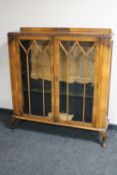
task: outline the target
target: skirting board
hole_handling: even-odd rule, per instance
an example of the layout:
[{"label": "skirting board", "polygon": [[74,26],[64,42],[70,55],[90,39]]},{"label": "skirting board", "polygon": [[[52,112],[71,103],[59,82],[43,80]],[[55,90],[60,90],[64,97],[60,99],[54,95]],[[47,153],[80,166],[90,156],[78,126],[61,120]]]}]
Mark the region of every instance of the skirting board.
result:
[{"label": "skirting board", "polygon": [[[0,113],[3,113],[11,115],[13,114],[13,110],[12,109],[0,108]],[[109,130],[117,130],[117,125],[115,124],[109,124],[108,129]]]}]

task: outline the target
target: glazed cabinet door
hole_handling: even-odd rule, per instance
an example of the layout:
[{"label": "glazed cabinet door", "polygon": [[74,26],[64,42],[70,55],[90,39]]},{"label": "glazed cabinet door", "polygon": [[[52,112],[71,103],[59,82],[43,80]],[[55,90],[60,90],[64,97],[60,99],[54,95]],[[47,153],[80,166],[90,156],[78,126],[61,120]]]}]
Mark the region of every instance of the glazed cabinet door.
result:
[{"label": "glazed cabinet door", "polygon": [[98,79],[98,75],[99,53],[99,43],[94,38],[90,39],[90,38],[64,37],[56,37],[56,41],[58,45],[58,50],[59,48],[58,55],[57,53],[56,58],[58,62],[58,96],[59,102],[57,108],[58,106],[58,118],[61,122],[65,122],[73,124],[90,124],[93,126],[95,126],[97,118],[97,97]]},{"label": "glazed cabinet door", "polygon": [[19,51],[19,56],[21,67],[21,80],[22,88],[23,110],[23,114],[38,116],[45,118],[51,118],[52,116],[52,100],[53,74],[53,46],[51,38],[47,37],[23,37],[19,37],[18,41]]}]

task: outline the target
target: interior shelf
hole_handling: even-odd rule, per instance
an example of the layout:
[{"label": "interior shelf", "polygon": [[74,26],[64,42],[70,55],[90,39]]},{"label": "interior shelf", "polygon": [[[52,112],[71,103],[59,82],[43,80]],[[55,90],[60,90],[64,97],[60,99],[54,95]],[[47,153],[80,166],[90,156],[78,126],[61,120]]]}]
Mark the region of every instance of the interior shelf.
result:
[{"label": "interior shelf", "polygon": [[[77,93],[77,94],[72,92],[68,94],[70,95],[68,96],[72,97],[76,97],[83,98],[83,94],[79,93]],[[34,93],[43,93],[43,91],[35,88],[36,89],[31,89],[31,91],[29,92]],[[53,93],[49,90],[44,90],[44,93],[46,94],[50,94]],[[60,96],[66,96],[66,94],[67,93],[64,92],[60,93]],[[86,95],[85,97],[87,98],[91,98],[92,100],[93,96],[91,95]],[[24,92],[28,92],[28,89],[24,88],[23,90]]]}]

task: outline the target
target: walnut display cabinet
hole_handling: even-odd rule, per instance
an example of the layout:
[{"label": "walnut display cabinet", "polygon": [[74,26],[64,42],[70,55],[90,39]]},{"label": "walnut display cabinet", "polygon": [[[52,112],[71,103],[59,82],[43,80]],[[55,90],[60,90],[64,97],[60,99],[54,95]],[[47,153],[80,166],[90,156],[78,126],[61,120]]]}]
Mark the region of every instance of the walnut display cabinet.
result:
[{"label": "walnut display cabinet", "polygon": [[10,64],[12,90],[13,108],[13,114],[12,121],[14,126],[16,119],[26,120],[50,124],[72,127],[83,129],[98,131],[101,133],[102,139],[102,145],[105,146],[106,134],[108,123],[108,105],[110,72],[111,54],[111,29],[63,28],[37,28],[25,27],[20,29],[20,32],[16,33],[9,33],[8,37]]}]

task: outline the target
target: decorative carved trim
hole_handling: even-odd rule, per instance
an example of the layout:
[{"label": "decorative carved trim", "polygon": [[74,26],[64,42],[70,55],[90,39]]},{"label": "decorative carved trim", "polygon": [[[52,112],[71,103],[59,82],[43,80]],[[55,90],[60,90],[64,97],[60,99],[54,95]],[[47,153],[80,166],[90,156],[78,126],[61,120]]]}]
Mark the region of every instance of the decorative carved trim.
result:
[{"label": "decorative carved trim", "polygon": [[107,38],[111,38],[111,34],[103,34],[89,33],[74,34],[61,32],[46,33],[37,33],[23,32],[25,33],[21,32],[23,33],[8,33],[8,36],[11,37],[23,36],[26,37],[24,36],[29,37],[27,36],[40,37],[38,36],[43,37],[50,37],[61,36],[65,37],[63,36],[78,37],[87,37],[102,38],[100,39]]}]

